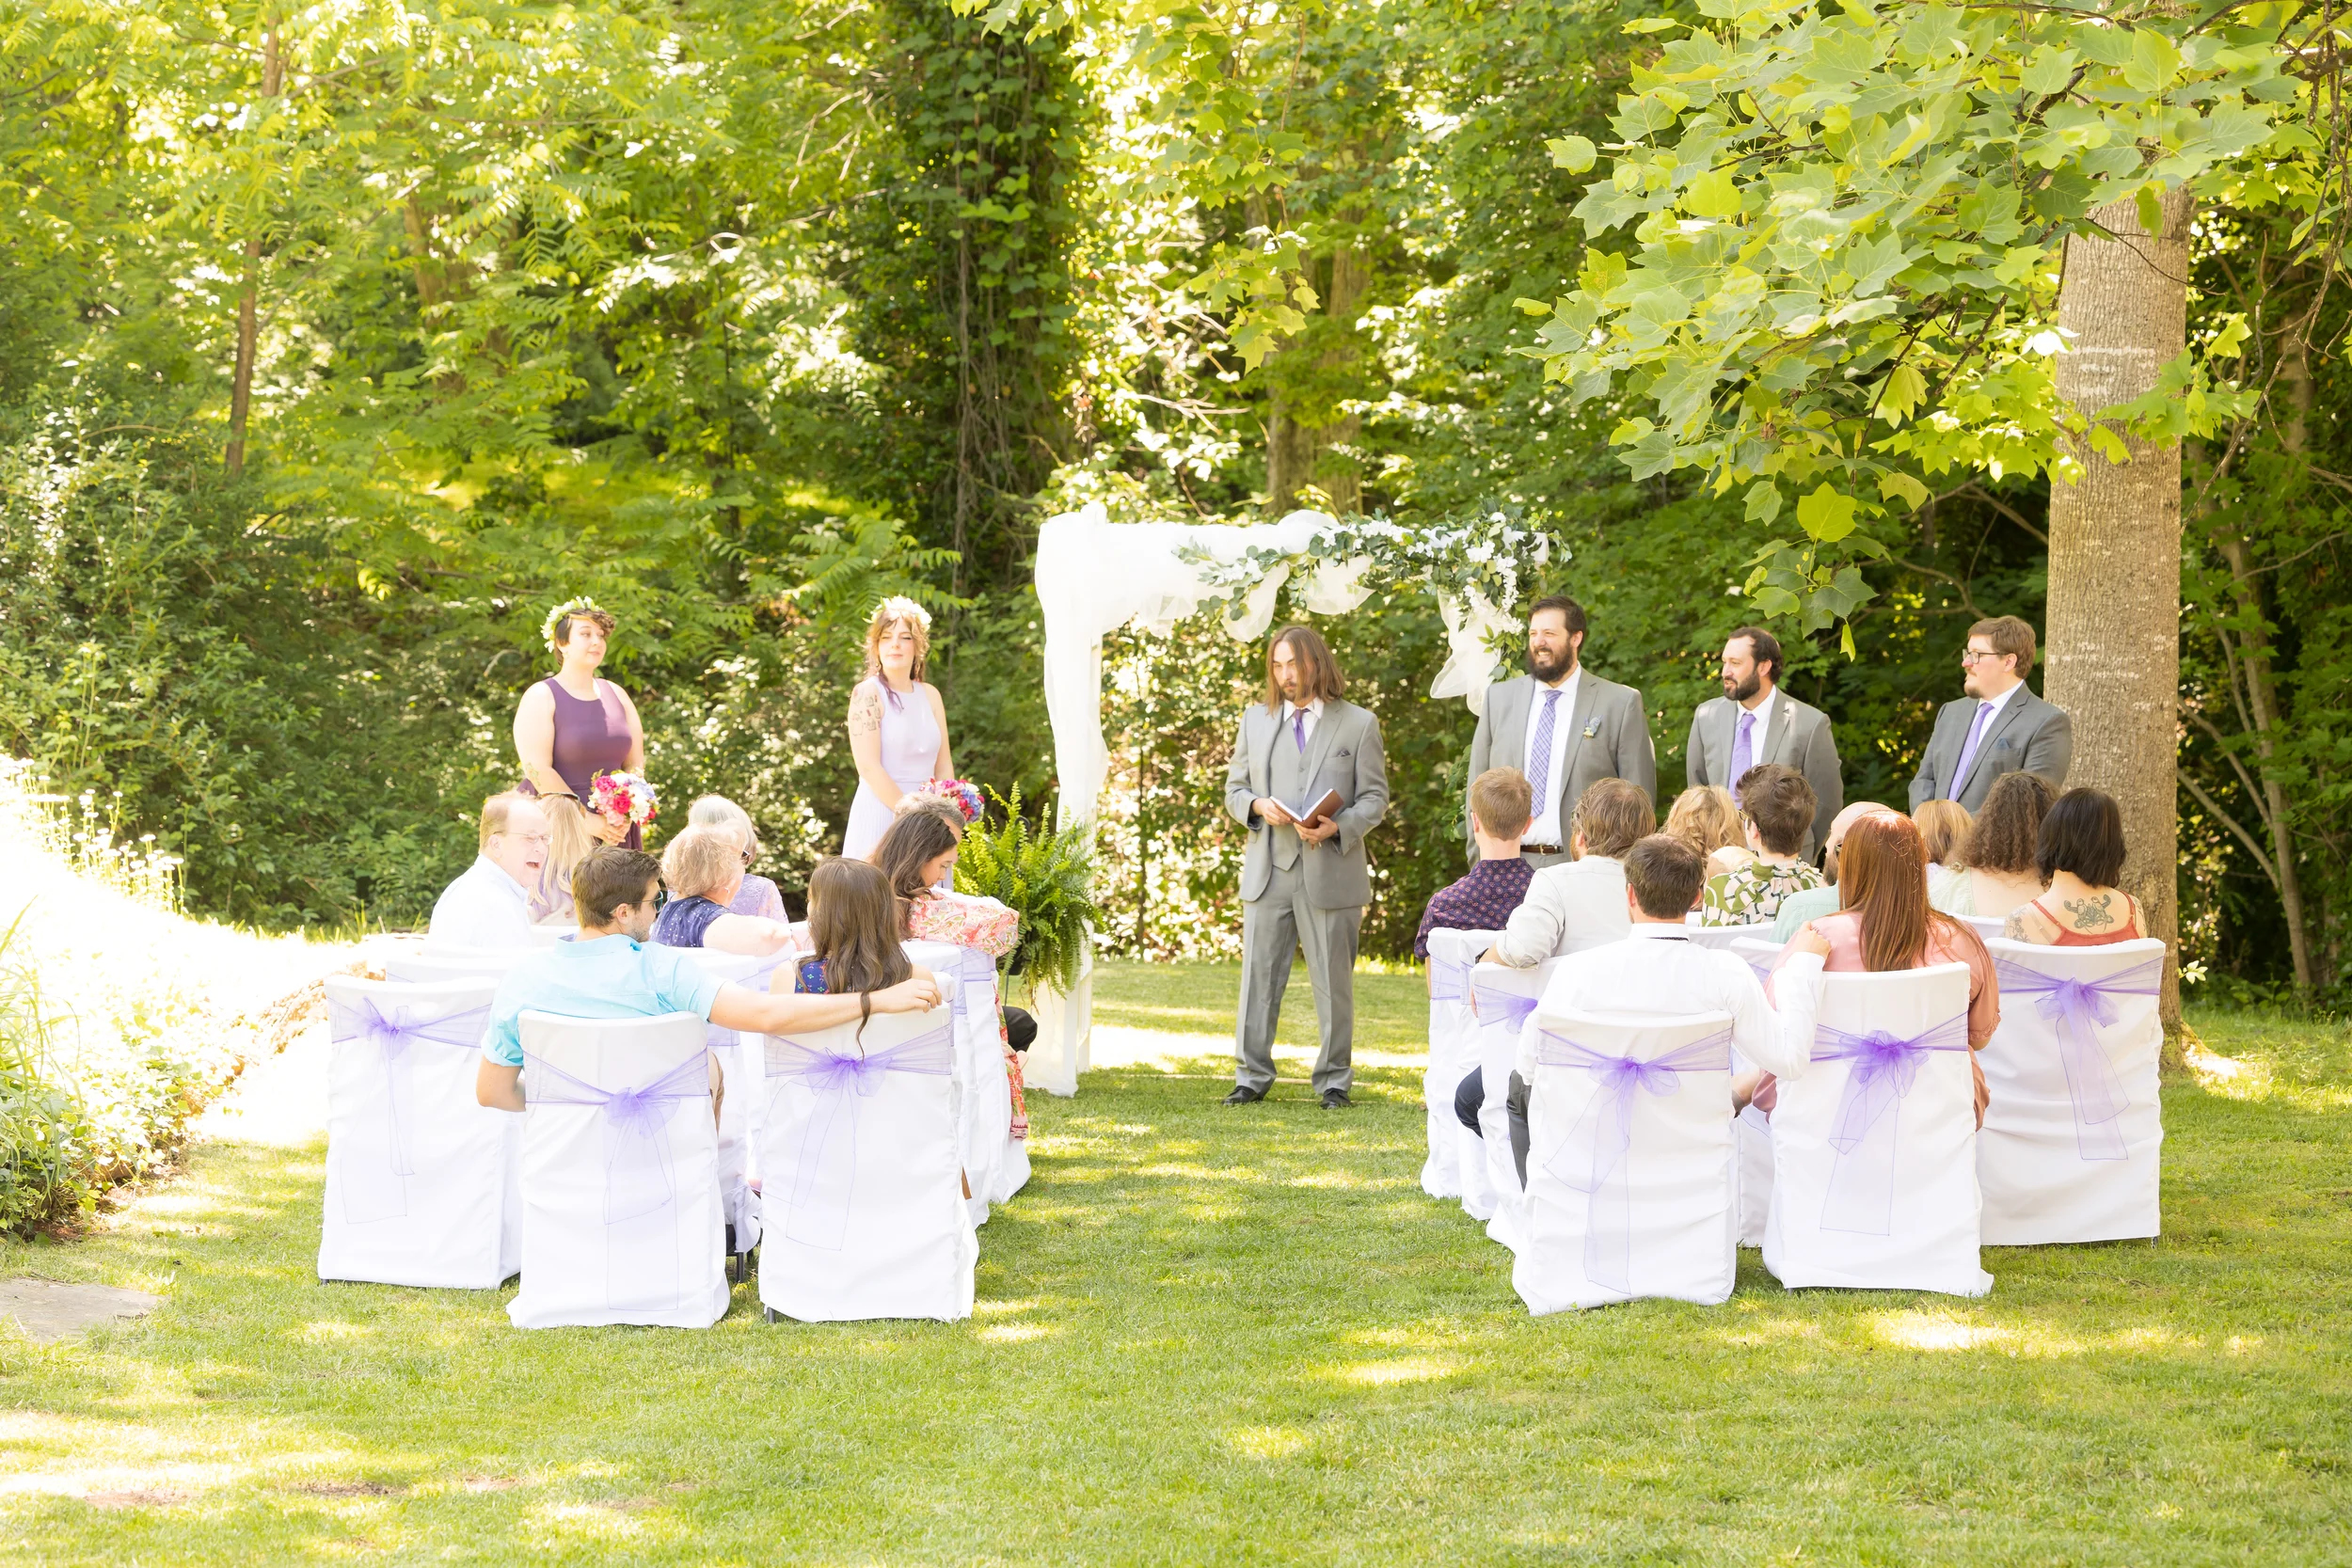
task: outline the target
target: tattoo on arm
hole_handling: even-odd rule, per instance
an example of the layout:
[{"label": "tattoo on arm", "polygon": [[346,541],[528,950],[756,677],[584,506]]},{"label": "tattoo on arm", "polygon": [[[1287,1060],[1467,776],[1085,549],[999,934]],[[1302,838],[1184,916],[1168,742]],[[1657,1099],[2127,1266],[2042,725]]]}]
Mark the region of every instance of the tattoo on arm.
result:
[{"label": "tattoo on arm", "polygon": [[852,702],[849,716],[849,729],[853,736],[879,733],[881,716],[879,699],[870,691],[861,690]]},{"label": "tattoo on arm", "polygon": [[2079,900],[2066,901],[2060,906],[2076,920],[2078,928],[2086,932],[2102,930],[2115,925],[2118,918],[2112,909],[2114,894],[2108,893]]}]

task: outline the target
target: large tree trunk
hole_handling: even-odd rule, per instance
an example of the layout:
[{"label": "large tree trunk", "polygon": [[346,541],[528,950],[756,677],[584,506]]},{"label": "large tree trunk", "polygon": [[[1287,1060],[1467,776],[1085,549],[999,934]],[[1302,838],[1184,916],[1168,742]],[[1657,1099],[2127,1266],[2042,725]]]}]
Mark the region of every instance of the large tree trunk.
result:
[{"label": "large tree trunk", "polygon": [[[233,480],[242,477],[258,341],[258,301],[263,241],[258,233],[246,242],[244,277],[238,297],[236,340],[229,434],[224,461],[228,476]],[[270,99],[280,95],[283,80],[283,63],[278,26],[273,22],[265,34],[262,98]]]},{"label": "large tree trunk", "polygon": [[[1351,466],[1319,473],[1325,454],[1335,446],[1352,444],[1360,433],[1360,416],[1343,413],[1323,423],[1306,423],[1295,417],[1279,388],[1272,399],[1267,445],[1268,499],[1274,513],[1282,514],[1295,505],[1301,487],[1313,483],[1330,498],[1334,511],[1342,516],[1361,510],[1361,481]],[[1353,246],[1341,246],[1330,255],[1330,282],[1324,300],[1327,319],[1352,334],[1353,320],[1370,282],[1370,261],[1364,252]],[[1345,348],[1332,347],[1318,355],[1317,369],[1327,373],[1338,372],[1353,357]]]},{"label": "large tree trunk", "polygon": [[[2119,466],[2079,442],[2080,482],[2052,484],[2044,695],[2073,717],[2074,747],[2068,784],[2096,786],[2118,800],[2130,851],[2122,880],[2146,911],[2151,934],[2173,942],[2177,924],[2176,739],[2180,610],[2181,455],[2177,444],[2157,446],[2126,436],[2129,461]],[[2068,240],[2058,319],[2072,340],[2057,369],[2057,390],[2089,417],[2145,394],[2184,349],[2190,197],[2177,189],[2163,199],[2161,233],[2146,233],[2131,200],[2108,205],[2091,215],[2115,237]],[[2162,1008],[2169,1031],[2179,1021],[2178,961],[2167,962]]]}]

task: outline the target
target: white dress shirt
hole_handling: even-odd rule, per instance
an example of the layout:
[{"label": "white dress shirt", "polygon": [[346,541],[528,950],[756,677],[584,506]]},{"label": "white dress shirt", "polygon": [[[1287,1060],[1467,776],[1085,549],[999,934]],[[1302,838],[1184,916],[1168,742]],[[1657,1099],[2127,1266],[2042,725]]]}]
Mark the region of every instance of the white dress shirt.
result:
[{"label": "white dress shirt", "polygon": [[437,902],[428,929],[429,942],[437,946],[455,949],[516,949],[533,945],[526,889],[486,857],[478,856],[472,865],[447,887]]},{"label": "white dress shirt", "polygon": [[1984,730],[1988,733],[2000,715],[2008,701],[2018,691],[2024,689],[2025,682],[2020,681],[1997,696],[1979,700],[1980,710],[1984,704],[1991,704],[1991,712],[1984,718]]},{"label": "white dress shirt", "polygon": [[1575,861],[1552,864],[1534,871],[1525,897],[1495,942],[1494,951],[1501,961],[1514,968],[1530,968],[1551,957],[1581,952],[1622,940],[1631,927],[1623,864],[1619,860],[1589,854]]},{"label": "white dress shirt", "polygon": [[[1305,716],[1304,732],[1306,738],[1311,740],[1324,708],[1324,702],[1320,697],[1304,705],[1303,711]],[[1285,700],[1281,720],[1282,738],[1292,739],[1295,747],[1296,736],[1293,729],[1294,716],[1302,711],[1301,705]]]},{"label": "white dress shirt", "polygon": [[[1539,1005],[1541,1011],[1670,1016],[1720,1011],[1731,1015],[1733,1050],[1746,1064],[1791,1080],[1802,1075],[1810,1063],[1823,961],[1817,954],[1792,953],[1775,974],[1775,992],[1782,1006],[1776,1013],[1748,964],[1737,955],[1691,942],[1679,925],[1633,924],[1627,939],[1576,954],[1552,971]],[[1534,1082],[1536,1030],[1524,1031],[1514,1068],[1524,1080]]]},{"label": "white dress shirt", "polygon": [[[1530,847],[1553,850],[1568,848],[1567,826],[1560,814],[1563,776],[1581,672],[1581,664],[1559,684],[1547,766],[1545,798],[1534,802],[1534,817],[1523,842]],[[1534,687],[1528,717],[1521,772],[1531,782],[1535,778],[1535,743],[1549,688],[1539,682]]]}]

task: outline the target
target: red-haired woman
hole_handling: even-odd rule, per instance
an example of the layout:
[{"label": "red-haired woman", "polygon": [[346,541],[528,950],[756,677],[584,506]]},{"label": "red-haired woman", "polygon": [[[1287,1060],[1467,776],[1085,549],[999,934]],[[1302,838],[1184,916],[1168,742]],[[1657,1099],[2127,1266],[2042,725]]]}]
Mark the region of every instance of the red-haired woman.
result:
[{"label": "red-haired woman", "polygon": [[[1973,929],[1963,922],[1931,909],[1927,898],[1927,848],[1917,826],[1909,818],[1891,815],[1866,817],[1848,828],[1840,856],[1840,911],[1807,922],[1783,951],[1820,954],[1827,973],[1883,973],[1963,961],[1970,970],[1968,1037],[1972,1053],[1989,1041],[1999,1021],[1998,991],[1992,957]],[[1983,1076],[1972,1059],[1979,1126],[1987,1098]],[[1774,1101],[1768,1085],[1759,1088],[1756,1102],[1769,1112]]]}]

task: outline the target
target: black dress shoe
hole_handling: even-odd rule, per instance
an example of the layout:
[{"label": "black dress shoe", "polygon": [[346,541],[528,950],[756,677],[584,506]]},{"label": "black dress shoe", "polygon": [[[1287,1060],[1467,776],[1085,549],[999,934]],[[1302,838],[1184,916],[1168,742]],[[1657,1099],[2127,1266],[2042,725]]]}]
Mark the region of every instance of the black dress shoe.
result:
[{"label": "black dress shoe", "polygon": [[1348,1108],[1352,1102],[1347,1090],[1335,1088],[1324,1091],[1320,1098],[1321,1108],[1327,1110]]},{"label": "black dress shoe", "polygon": [[1264,1097],[1264,1090],[1238,1085],[1223,1098],[1222,1103],[1230,1106],[1246,1104],[1262,1101]]}]

